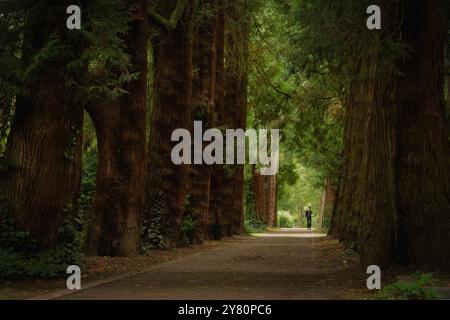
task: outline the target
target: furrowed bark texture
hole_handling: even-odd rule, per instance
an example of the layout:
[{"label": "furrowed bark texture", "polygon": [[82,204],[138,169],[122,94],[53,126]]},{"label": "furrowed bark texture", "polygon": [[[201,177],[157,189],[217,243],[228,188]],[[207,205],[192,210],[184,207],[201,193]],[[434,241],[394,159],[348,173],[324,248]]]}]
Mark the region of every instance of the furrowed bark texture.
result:
[{"label": "furrowed bark texture", "polygon": [[[212,128],[212,113],[214,109],[214,104],[216,88],[216,62],[217,58],[216,47],[217,38],[216,33],[218,22],[217,14],[208,17],[198,18],[199,27],[196,31],[196,40],[194,46],[194,68],[195,72],[194,76],[192,96],[192,121],[202,121],[203,131]],[[191,236],[190,243],[202,243],[206,238],[210,197],[211,172],[212,167],[204,164],[196,164],[191,166],[189,177],[189,202],[186,210],[186,214],[191,216],[194,222],[194,229]],[[217,12],[217,1],[213,0],[203,1],[200,5],[210,10],[215,13]],[[198,151],[198,157],[203,157],[203,149]],[[197,151],[193,149],[193,155]],[[204,143],[203,148],[208,144]]]},{"label": "furrowed bark texture", "polygon": [[146,119],[147,97],[147,64],[148,24],[146,17],[147,0],[130,1],[129,4],[141,9],[135,16],[125,40],[128,52],[131,57],[133,72],[139,73],[138,78],[128,83],[124,89],[129,92],[119,99],[103,105],[99,104],[87,109],[91,116],[97,133],[99,158],[98,162],[96,188],[96,196],[93,211],[93,217],[88,237],[88,250],[89,255],[112,256],[134,256],[139,254],[140,238],[140,219],[142,215],[144,194],[146,163]]},{"label": "furrowed bark texture", "polygon": [[447,38],[447,30],[445,20],[444,2],[436,0],[426,2],[415,0],[407,2],[411,13],[407,18],[402,29],[405,40],[411,47],[411,54],[401,69],[405,76],[400,78],[398,88],[399,151],[398,162],[398,178],[399,240],[400,249],[407,262],[428,268],[441,268],[450,269],[450,151],[445,122],[444,81],[444,48]]},{"label": "furrowed bark texture", "polygon": [[[371,66],[378,69],[366,73],[376,77],[366,77],[368,81],[357,81],[362,92],[352,91],[348,106],[344,169],[341,181],[337,208],[333,220],[332,232],[344,241],[357,241],[362,265],[385,265],[395,260],[427,269],[449,269],[450,259],[449,146],[445,123],[444,82],[443,73],[445,36],[447,31],[441,0],[425,2],[415,0],[408,2],[404,8],[405,16],[400,26],[402,39],[409,47],[409,55],[398,61],[399,71],[382,63],[381,50],[375,48]],[[355,98],[364,94],[368,99],[363,108],[355,109]],[[394,11],[388,12],[387,19],[392,18]]]},{"label": "furrowed bark texture", "polygon": [[164,246],[168,248],[176,246],[180,236],[180,228],[184,212],[188,187],[189,165],[176,166],[171,159],[171,152],[176,143],[170,142],[173,131],[181,128],[189,130],[192,126],[191,116],[192,110],[192,103],[191,98],[193,69],[192,65],[193,49],[193,1],[188,1],[182,17],[174,31],[158,30],[153,40],[154,62],[154,90],[151,135],[149,145],[148,179],[146,185],[146,195],[145,214],[146,220],[150,223],[157,221],[159,232],[163,238]]},{"label": "furrowed bark texture", "polygon": [[258,170],[253,170],[253,196],[254,210],[256,217],[258,221],[270,227],[277,227],[277,175],[269,176],[261,176]]},{"label": "furrowed bark texture", "polygon": [[[228,30],[226,40],[226,44],[225,89],[226,93],[225,98],[225,103],[228,113],[228,120],[226,124],[230,126],[229,129],[241,129],[246,130],[247,115],[248,77],[248,57],[249,35],[249,26],[248,5],[246,0],[240,0],[234,2],[228,6]],[[243,232],[244,214],[244,165],[236,164],[230,168],[231,170],[230,175],[225,188],[232,188],[232,198],[228,199],[234,204],[227,220],[229,225],[228,235],[239,234]]]},{"label": "furrowed bark texture", "polygon": [[[221,127],[224,121],[225,115],[225,101],[224,103],[225,92],[225,21],[224,0],[218,0],[218,12],[216,38],[216,79],[214,103],[214,114],[213,125],[217,128]],[[211,170],[209,209],[207,224],[207,233],[209,239],[218,240],[222,239],[222,233],[224,221],[223,216],[224,210],[223,195],[222,195],[225,176],[224,167],[223,165],[214,165]]]},{"label": "furrowed bark texture", "polygon": [[[28,231],[35,240],[39,250],[53,249],[58,241],[58,231],[68,212],[77,207],[81,175],[81,155],[83,116],[83,109],[80,102],[68,104],[69,97],[73,97],[73,93],[66,85],[66,66],[70,61],[70,57],[60,55],[56,57],[52,57],[42,66],[32,84],[26,84],[30,94],[16,96],[16,109],[5,153],[5,159],[12,166],[0,180],[0,194],[6,198],[6,204],[19,230]],[[24,37],[24,50],[22,57],[25,65],[31,64],[31,57],[44,47],[53,32],[62,40],[69,44],[65,19],[65,12],[58,7],[50,6],[46,15],[38,16],[27,27]],[[80,42],[75,51],[75,55],[84,47]]]}]

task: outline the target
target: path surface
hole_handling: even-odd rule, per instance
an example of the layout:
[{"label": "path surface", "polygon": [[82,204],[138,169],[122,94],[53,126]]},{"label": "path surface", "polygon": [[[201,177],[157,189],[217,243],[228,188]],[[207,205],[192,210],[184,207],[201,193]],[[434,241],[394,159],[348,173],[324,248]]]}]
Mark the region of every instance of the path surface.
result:
[{"label": "path surface", "polygon": [[243,237],[237,241],[216,249],[206,251],[198,255],[189,256],[172,262],[158,269],[108,283],[61,297],[59,299],[233,299],[333,299],[348,298],[352,294],[357,295],[365,281],[357,267],[345,257],[335,241],[328,239],[324,235],[302,229],[289,229],[276,231],[253,237]]}]

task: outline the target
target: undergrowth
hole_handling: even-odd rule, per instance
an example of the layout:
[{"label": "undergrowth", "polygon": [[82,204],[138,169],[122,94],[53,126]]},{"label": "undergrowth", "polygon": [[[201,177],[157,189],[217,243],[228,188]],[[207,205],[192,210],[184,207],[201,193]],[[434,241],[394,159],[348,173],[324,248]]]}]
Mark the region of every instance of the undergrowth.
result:
[{"label": "undergrowth", "polygon": [[436,286],[437,281],[433,273],[417,273],[412,276],[414,281],[410,282],[398,281],[391,283],[387,285],[373,296],[373,299],[382,300],[436,300],[442,298],[437,291],[433,286]]}]

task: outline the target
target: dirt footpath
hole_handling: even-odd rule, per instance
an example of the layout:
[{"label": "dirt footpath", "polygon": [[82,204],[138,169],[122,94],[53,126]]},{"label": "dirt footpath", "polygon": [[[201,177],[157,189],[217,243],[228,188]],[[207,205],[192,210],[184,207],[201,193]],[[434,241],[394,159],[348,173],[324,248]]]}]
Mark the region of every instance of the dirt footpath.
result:
[{"label": "dirt footpath", "polygon": [[60,297],[58,299],[279,299],[283,300],[294,299],[352,299],[360,297],[365,293],[366,275],[359,269],[354,257],[347,255],[335,240],[330,239],[321,234],[301,229],[277,230],[276,231],[251,237],[243,237],[219,247],[172,261],[156,267],[150,271],[106,283]]}]

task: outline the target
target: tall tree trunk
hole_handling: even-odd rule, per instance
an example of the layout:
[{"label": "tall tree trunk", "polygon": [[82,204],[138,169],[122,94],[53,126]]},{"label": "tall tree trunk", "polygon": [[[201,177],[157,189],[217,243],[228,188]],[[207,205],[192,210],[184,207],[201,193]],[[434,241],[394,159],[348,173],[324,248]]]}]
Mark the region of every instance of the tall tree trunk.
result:
[{"label": "tall tree trunk", "polygon": [[327,185],[327,181],[325,181],[324,188],[322,196],[320,211],[319,216],[319,226],[322,227],[324,219],[325,214],[326,198],[327,194],[326,185]]},{"label": "tall tree trunk", "polygon": [[[336,213],[333,219],[333,230],[342,240],[346,240],[345,227],[352,229],[351,240],[356,235],[362,265],[384,265],[396,259],[429,269],[449,269],[450,259],[449,147],[445,125],[444,104],[443,58],[445,33],[442,5],[441,1],[424,2],[416,0],[408,2],[400,32],[411,53],[402,60],[398,59],[399,71],[386,64],[379,48],[374,47],[371,65],[365,66],[366,81],[358,83],[364,95],[353,95],[357,97],[365,95],[368,99],[363,108],[354,109],[354,103],[349,103],[349,120],[346,136],[346,160]],[[393,6],[388,8],[386,21],[398,15]],[[364,125],[355,125],[354,119],[359,119]],[[356,216],[358,220],[357,228],[352,227]],[[357,158],[358,167],[350,165]],[[357,179],[351,179],[354,173],[358,174]],[[395,29],[395,22],[388,24]],[[376,44],[383,44],[379,38]],[[359,153],[352,151],[356,147]]]},{"label": "tall tree trunk", "polygon": [[266,218],[266,208],[265,193],[265,189],[264,176],[261,176],[258,170],[253,170],[253,175],[252,173],[253,179],[253,200],[254,208],[256,219],[260,222],[265,224],[267,223]]},{"label": "tall tree trunk", "polygon": [[[247,83],[246,62],[248,51],[248,26],[243,26],[240,20],[246,12],[246,7],[243,2],[226,2],[227,12],[231,22],[226,24],[229,30],[225,39],[225,22],[223,13],[219,13],[219,20],[218,37],[220,42],[224,41],[226,45],[226,65],[222,65],[224,58],[224,52],[221,42],[218,47],[218,60],[217,99],[226,101],[216,101],[217,126],[232,129],[238,128],[245,129],[246,123],[247,97]],[[244,219],[244,192],[243,165],[225,165],[216,167],[212,174],[212,197],[211,218],[221,222],[222,236],[231,236],[242,232]],[[226,105],[226,110],[221,106]]]},{"label": "tall tree trunk", "polygon": [[171,160],[171,152],[176,143],[171,143],[171,137],[174,130],[182,128],[189,130],[192,126],[191,118],[192,108],[191,94],[192,90],[192,79],[193,69],[192,65],[193,49],[193,19],[194,1],[188,1],[181,20],[173,31],[159,30],[153,40],[154,64],[154,90],[151,135],[149,145],[148,179],[146,185],[145,218],[149,225],[153,225],[154,230],[158,235],[163,237],[163,246],[168,248],[176,246],[180,236],[180,228],[184,212],[188,187],[189,165],[175,165]]},{"label": "tall tree trunk", "polygon": [[[369,62],[359,62],[355,69],[357,77],[353,81],[348,102],[344,168],[338,193],[338,198],[336,208],[332,218],[332,232],[338,235],[340,239],[348,244],[356,244],[360,255],[361,265],[366,266],[372,264],[384,265],[392,261],[396,248],[396,174],[395,161],[397,146],[395,127],[396,123],[395,106],[395,83],[394,78],[395,72],[392,64],[386,64],[385,57],[380,55],[385,33],[374,33],[371,40],[372,47]],[[391,21],[387,28],[391,28],[397,22],[393,20],[395,3],[391,2],[384,5],[384,21]],[[393,30],[385,30],[386,34]]]},{"label": "tall tree trunk", "polygon": [[358,74],[363,74],[364,78],[357,78],[353,83],[348,101],[344,167],[339,190],[337,206],[332,218],[332,233],[337,235],[339,239],[348,245],[357,245],[362,265],[378,264],[383,265],[392,260],[396,245],[395,228],[396,197],[395,190],[395,154],[396,150],[395,131],[395,113],[392,89],[394,84],[392,80],[393,73],[386,69],[384,78],[379,79],[378,59],[378,39],[374,38],[373,56],[370,64],[360,64],[357,68]]},{"label": "tall tree trunk", "polygon": [[[248,4],[246,0],[240,0],[230,3],[227,11],[229,19],[227,36],[226,41],[226,48],[225,89],[226,93],[225,98],[225,104],[227,107],[228,115],[226,124],[235,129],[246,129],[248,77],[248,53],[250,24],[249,26]],[[226,184],[225,188],[232,188],[233,209],[230,213],[230,234],[238,234],[243,232],[244,214],[244,165],[235,164],[232,168],[232,175]]]},{"label": "tall tree trunk", "polygon": [[253,171],[253,198],[254,210],[256,218],[259,222],[270,227],[275,227],[277,224],[277,175],[266,176],[262,176],[257,169],[256,171]]},{"label": "tall tree trunk", "polygon": [[359,230],[359,245],[361,261],[364,266],[372,264],[382,265],[392,261],[395,257],[403,262],[426,268],[450,268],[450,253],[449,148],[445,126],[443,94],[444,37],[445,31],[440,0],[426,3],[419,1],[409,1],[407,10],[415,14],[407,15],[401,26],[403,39],[410,49],[410,54],[402,64],[400,72],[390,72],[383,67],[383,78],[377,81],[374,87],[374,101],[368,113],[368,130],[365,136],[367,149],[364,154],[365,172],[362,187],[367,195],[365,204],[361,208],[361,224]]},{"label": "tall tree trunk", "polygon": [[[213,125],[216,127],[221,127],[225,116],[225,104],[224,100],[225,94],[225,7],[225,0],[218,0],[218,12],[216,38],[216,79],[214,103],[214,114]],[[209,210],[207,224],[208,239],[220,240],[222,237],[223,223],[223,215],[224,209],[222,201],[223,197],[222,192],[223,189],[225,176],[224,165],[214,165],[211,170],[210,190],[209,201]]]},{"label": "tall tree trunk", "polygon": [[395,84],[392,80],[392,75],[389,70],[384,69],[385,76],[374,84],[369,84],[367,88],[374,88],[369,94],[373,95],[373,102],[368,105],[367,122],[362,160],[362,170],[360,174],[362,178],[359,191],[361,196],[358,200],[359,223],[358,238],[360,259],[363,266],[376,264],[382,266],[392,261],[397,246],[396,231],[397,218],[396,213],[396,181],[395,158],[397,150],[396,135],[396,123],[395,106],[392,102],[395,97]]},{"label": "tall tree trunk", "polygon": [[[5,159],[12,167],[0,180],[0,194],[6,198],[6,203],[18,229],[29,231],[41,250],[52,249],[58,242],[58,230],[64,220],[67,209],[76,207],[80,189],[83,112],[81,101],[68,105],[68,97],[73,96],[66,84],[66,65],[71,62],[66,56],[49,57],[49,59],[39,72],[35,81],[29,85],[29,94],[16,96],[16,111],[6,148]],[[47,14],[34,17],[33,25],[27,26],[28,30],[24,35],[24,50],[22,57],[25,65],[29,65],[31,57],[44,47],[52,34],[56,33],[63,43],[69,45],[65,23],[65,12],[58,7],[48,7]],[[81,44],[76,50],[75,55],[80,53],[83,48]]]},{"label": "tall tree trunk", "polygon": [[[358,193],[363,194],[354,186],[359,186],[363,178],[361,174],[364,172],[362,160],[365,145],[364,141],[369,100],[364,81],[360,80],[354,80],[349,91],[346,103],[346,118],[344,144],[343,156],[344,160],[338,193],[338,201],[332,219],[332,224],[331,233],[345,243],[349,245],[356,243],[359,218],[359,212],[357,208],[358,202]],[[361,73],[362,66],[358,65],[354,72],[357,74]]]},{"label": "tall tree trunk", "polygon": [[395,246],[394,227],[395,199],[395,177],[394,173],[395,139],[393,128],[393,107],[392,103],[385,104],[389,97],[389,74],[384,81],[377,81],[377,48],[373,47],[374,54],[371,65],[359,63],[356,69],[356,74],[363,74],[364,78],[358,77],[353,81],[347,103],[347,118],[345,138],[344,164],[336,209],[332,217],[332,227],[331,232],[348,245],[357,245],[363,266],[373,261],[376,264],[384,264],[392,258]]},{"label": "tall tree trunk", "polygon": [[270,227],[275,227],[277,223],[277,178],[276,174],[271,176],[265,176],[265,178],[268,184],[268,192],[266,196],[268,197],[269,201],[267,216],[268,216],[267,221],[267,225]]},{"label": "tall tree trunk", "polygon": [[88,251],[89,255],[114,256],[134,256],[139,254],[140,237],[139,227],[143,208],[146,162],[146,120],[147,98],[147,64],[148,24],[146,17],[147,0],[129,1],[135,8],[135,14],[125,41],[127,46],[128,53],[131,57],[133,68],[132,72],[140,73],[138,78],[129,82],[124,89],[129,92],[117,100],[110,103],[87,108],[93,120],[97,133],[99,158],[97,172],[96,195],[93,212],[93,217],[88,239]]},{"label": "tall tree trunk", "polygon": [[234,180],[234,196],[233,194],[234,203],[232,223],[232,233],[236,235],[244,233],[244,165],[238,165],[235,169],[233,180]]},{"label": "tall tree trunk", "polygon": [[398,169],[399,240],[401,249],[408,262],[428,268],[450,268],[450,168],[449,155],[450,151],[445,122],[444,83],[444,47],[448,30],[445,25],[445,13],[443,1],[435,0],[426,2],[417,0],[408,1],[409,12],[414,13],[406,17],[402,30],[405,40],[411,48],[411,54],[401,70],[404,75],[399,81],[398,92],[399,146]]},{"label": "tall tree trunk", "polygon": [[336,191],[335,187],[332,183],[332,182],[331,178],[326,178],[325,181],[324,185],[324,189],[321,207],[321,210],[320,217],[321,215],[320,224],[323,227],[326,221],[329,226],[334,208],[336,197]]},{"label": "tall tree trunk", "polygon": [[[194,68],[196,71],[193,82],[192,101],[192,117],[193,121],[202,121],[203,131],[212,128],[212,113],[214,109],[215,90],[216,80],[216,61],[217,57],[216,48],[216,31],[218,20],[216,13],[218,9],[216,0],[206,0],[201,3],[202,8],[214,12],[210,16],[198,18],[199,27],[196,31],[196,39],[194,47]],[[210,198],[211,166],[198,164],[191,166],[189,180],[189,202],[186,212],[193,218],[194,226],[191,243],[202,243],[206,237],[206,233]],[[198,150],[202,153],[204,150]],[[199,156],[203,157],[203,153]]]}]

